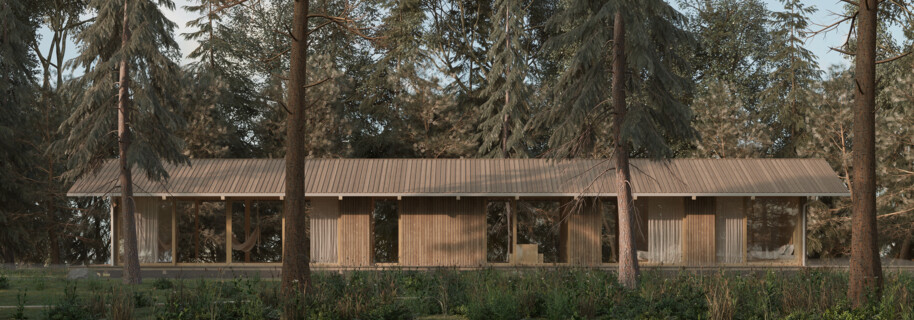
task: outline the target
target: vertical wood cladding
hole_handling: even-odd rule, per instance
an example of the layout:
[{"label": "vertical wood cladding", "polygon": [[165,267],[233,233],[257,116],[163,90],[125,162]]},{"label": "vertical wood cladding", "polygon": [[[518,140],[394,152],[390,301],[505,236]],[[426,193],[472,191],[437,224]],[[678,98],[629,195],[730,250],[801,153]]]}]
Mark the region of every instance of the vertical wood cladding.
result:
[{"label": "vertical wood cladding", "polygon": [[311,261],[315,263],[336,263],[338,260],[338,237],[339,227],[338,222],[340,218],[340,201],[336,198],[311,198],[310,224],[311,236]]},{"label": "vertical wood cladding", "polygon": [[371,249],[370,216],[372,209],[371,198],[345,198],[339,202],[339,227],[338,231],[339,243],[339,247],[338,258],[340,266],[354,267],[367,266],[371,265]]},{"label": "vertical wood cladding", "polygon": [[601,242],[602,220],[601,203],[592,198],[586,198],[577,203],[572,202],[567,204],[570,213],[567,217],[566,230],[563,239],[565,243],[565,251],[567,255],[567,263],[574,265],[584,265],[589,266],[601,264]]},{"label": "vertical wood cladding", "polygon": [[684,199],[685,216],[683,227],[683,263],[692,266],[702,266],[715,264],[716,256],[715,244],[716,240],[715,233],[715,215],[716,207],[715,198],[703,197],[699,197],[694,200],[688,199]]},{"label": "vertical wood cladding", "polygon": [[485,202],[483,198],[463,198],[459,201],[452,197],[404,197],[400,202],[400,265],[407,266],[480,266],[486,262],[486,229]]}]

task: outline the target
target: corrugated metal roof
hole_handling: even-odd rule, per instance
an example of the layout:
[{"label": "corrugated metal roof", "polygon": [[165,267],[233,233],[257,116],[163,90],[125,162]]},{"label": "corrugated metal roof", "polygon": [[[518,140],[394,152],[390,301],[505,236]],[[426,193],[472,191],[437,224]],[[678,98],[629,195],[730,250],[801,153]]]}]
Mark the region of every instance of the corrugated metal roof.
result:
[{"label": "corrugated metal roof", "polygon": [[[313,196],[610,196],[615,196],[613,161],[605,159],[548,160],[544,159],[312,159],[306,161],[306,195]],[[631,159],[631,168],[633,189],[636,196],[765,196],[792,195],[849,196],[848,189],[823,159],[675,159],[659,161],[643,159]],[[138,170],[134,169],[135,194],[141,196],[284,196],[284,159],[193,159],[190,166],[166,166],[171,178],[166,182],[151,182]],[[68,196],[117,196],[117,162],[112,160],[104,164],[97,173],[78,180],[68,192]]]}]

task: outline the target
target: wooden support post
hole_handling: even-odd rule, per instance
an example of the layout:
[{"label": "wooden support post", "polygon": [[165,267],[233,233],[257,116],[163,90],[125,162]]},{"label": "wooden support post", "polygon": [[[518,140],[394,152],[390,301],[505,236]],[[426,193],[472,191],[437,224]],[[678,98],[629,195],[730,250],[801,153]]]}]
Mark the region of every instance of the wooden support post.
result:
[{"label": "wooden support post", "polygon": [[194,248],[195,246],[194,253],[194,262],[199,262],[200,237],[199,212],[199,207],[200,201],[196,200],[194,203]]},{"label": "wooden support post", "polygon": [[114,197],[109,197],[111,224],[110,222],[111,234],[111,248],[110,246],[111,254],[111,266],[117,266],[118,250],[118,231],[117,224],[116,203]]},{"label": "wooden support post", "polygon": [[[229,264],[232,263],[232,240],[233,236],[232,229],[232,201],[222,202],[225,209],[225,213],[226,247],[226,260],[225,262]],[[224,197],[221,198],[224,200]]]},{"label": "wooden support post", "polygon": [[744,198],[743,223],[743,229],[744,233],[743,240],[743,263],[748,264],[748,240],[749,236],[748,229],[748,216],[753,212],[754,204],[752,200],[754,200],[754,195],[751,200],[745,200]]},{"label": "wooden support post", "polygon": [[508,204],[509,208],[508,212],[511,225],[511,244],[509,252],[512,253],[508,261],[513,264],[517,263],[516,251],[517,243],[517,203],[518,197],[513,198]]},{"label": "wooden support post", "polygon": [[177,251],[178,253],[177,232],[177,202],[173,197],[171,201],[172,203],[172,212],[171,241],[172,253],[171,251],[172,259],[172,265],[176,265],[178,258]]},{"label": "wooden support post", "polygon": [[[245,200],[245,205],[244,228],[244,241],[247,242],[250,237],[250,227],[251,221],[250,216],[251,200],[247,199],[249,200]],[[250,262],[250,251],[245,251],[245,262]]]},{"label": "wooden support post", "polygon": [[807,210],[808,196],[799,198],[801,209],[801,219],[799,227],[802,228],[800,234],[801,239],[800,240],[801,245],[799,264],[804,267],[807,266],[806,242],[807,222]]}]

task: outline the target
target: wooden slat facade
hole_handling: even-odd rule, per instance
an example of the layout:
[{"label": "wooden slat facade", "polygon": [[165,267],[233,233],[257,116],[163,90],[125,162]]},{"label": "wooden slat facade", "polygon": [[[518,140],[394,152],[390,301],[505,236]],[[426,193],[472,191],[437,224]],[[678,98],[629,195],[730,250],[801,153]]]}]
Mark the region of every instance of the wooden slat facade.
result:
[{"label": "wooden slat facade", "polygon": [[[559,264],[582,266],[602,266],[602,225],[604,200],[587,197],[576,203],[570,197],[518,199],[467,197],[403,197],[400,201],[393,198],[348,197],[341,200],[335,197],[310,197],[311,254],[313,263],[345,267],[368,268],[380,266],[422,267],[442,266],[449,267],[481,267],[489,265],[486,261],[486,202],[497,199],[513,206],[512,212],[517,212],[517,203],[525,201],[558,201],[564,210],[559,239]],[[772,197],[753,200],[747,197],[690,198],[686,197],[642,197],[634,202],[636,211],[635,244],[640,258],[649,264],[695,266],[724,265],[783,264],[802,264],[803,241],[802,206],[805,200],[799,197]],[[791,229],[782,221],[774,231],[756,231],[757,239],[775,234],[779,242],[773,247],[792,245],[797,252],[794,260],[781,259],[764,261],[746,259],[748,244],[751,240],[747,228],[750,210],[763,210],[766,203],[774,203],[789,211],[789,223],[797,227]],[[372,211],[376,201],[395,201],[398,212],[398,253],[396,263],[378,264],[373,261]],[[174,220],[175,203],[193,203],[222,201],[211,198],[176,198],[165,200],[159,198],[137,197],[137,225],[139,233],[158,232],[174,244],[179,233],[168,234],[155,224],[171,224],[175,230],[182,230]],[[144,263],[188,265],[193,261],[158,260],[155,252],[140,252]],[[160,245],[155,238],[140,235],[140,248],[168,247],[166,239]],[[116,239],[120,239],[119,216],[114,222]],[[231,209],[230,203],[245,200],[234,197],[225,202],[226,209]],[[194,244],[186,241],[177,244],[179,249]],[[155,219],[148,214],[170,211]],[[767,215],[756,212],[753,219],[764,219]],[[119,241],[115,241],[114,250],[120,252]],[[226,214],[227,229],[231,224],[230,216]]]},{"label": "wooden slat facade", "polygon": [[401,265],[414,266],[480,266],[486,263],[486,231],[485,200],[481,198],[463,198],[459,201],[454,198],[441,199],[431,198],[404,198],[400,203],[400,254],[399,261]]},{"label": "wooden slat facade", "polygon": [[340,213],[338,224],[339,225],[338,262],[340,266],[355,267],[368,266],[372,264],[371,257],[371,245],[370,218],[372,210],[372,202],[370,198],[351,198],[342,200],[339,205]]},{"label": "wooden slat facade", "polygon": [[580,207],[569,209],[579,209],[568,213],[566,217],[566,230],[563,234],[563,240],[565,240],[565,245],[566,259],[567,263],[574,265],[592,266],[601,264],[601,243],[602,221],[601,202],[590,199],[586,199],[580,203]]},{"label": "wooden slat facade", "polygon": [[684,200],[685,215],[683,225],[683,240],[682,247],[684,264],[694,266],[706,266],[715,264],[716,260],[715,213],[716,209],[715,198],[700,197],[693,200],[688,199]]}]

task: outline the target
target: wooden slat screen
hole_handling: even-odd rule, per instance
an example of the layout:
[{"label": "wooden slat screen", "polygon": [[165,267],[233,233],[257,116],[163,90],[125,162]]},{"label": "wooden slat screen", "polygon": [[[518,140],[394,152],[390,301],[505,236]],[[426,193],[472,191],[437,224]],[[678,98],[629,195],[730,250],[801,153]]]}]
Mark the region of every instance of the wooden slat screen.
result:
[{"label": "wooden slat screen", "polygon": [[715,240],[715,213],[716,209],[715,198],[699,197],[694,200],[689,199],[685,199],[685,216],[683,226],[683,263],[692,266],[704,266],[714,264],[716,259]]}]

